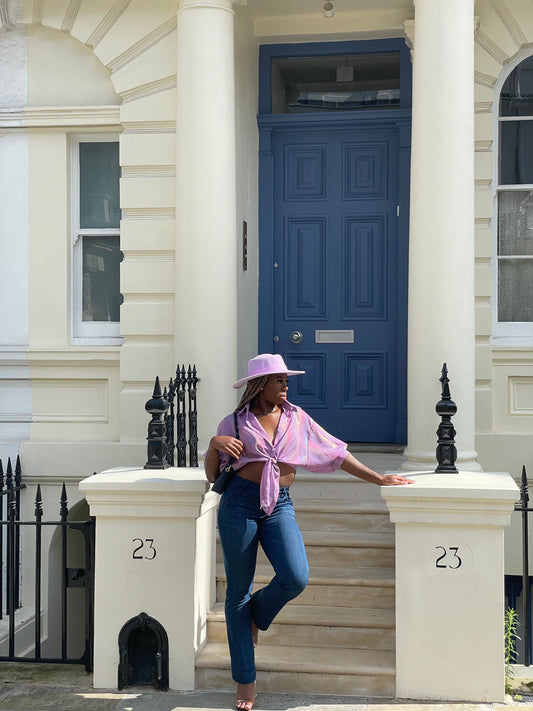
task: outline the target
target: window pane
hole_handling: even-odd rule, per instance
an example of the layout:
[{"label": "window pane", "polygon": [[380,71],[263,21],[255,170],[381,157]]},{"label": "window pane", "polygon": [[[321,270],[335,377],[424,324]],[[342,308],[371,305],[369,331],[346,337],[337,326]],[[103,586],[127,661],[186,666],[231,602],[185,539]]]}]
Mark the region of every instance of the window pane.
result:
[{"label": "window pane", "polygon": [[517,184],[533,184],[533,121],[525,121],[514,121],[500,122],[500,184],[506,185]]},{"label": "window pane", "polygon": [[120,175],[118,142],[88,142],[79,144],[80,176],[80,228],[118,228],[120,220],[119,193],[119,179]]},{"label": "window pane", "polygon": [[119,246],[119,236],[99,237],[83,236],[83,269],[82,292],[82,321],[118,322],[121,299],[119,283],[119,267],[121,259],[121,254]]},{"label": "window pane", "polygon": [[500,116],[520,116],[533,115],[533,56],[527,58],[516,67],[506,80],[502,88],[500,96]]},{"label": "window pane", "polygon": [[272,113],[298,113],[386,108],[397,107],[400,102],[400,55],[396,52],[362,55],[291,57],[272,58]]},{"label": "window pane", "polygon": [[509,322],[513,321],[526,322],[533,322],[533,260],[520,260],[507,259],[499,261],[499,304],[498,321],[503,322]]},{"label": "window pane", "polygon": [[533,255],[533,191],[507,191],[499,193],[498,230],[498,254],[510,256],[515,255]]}]

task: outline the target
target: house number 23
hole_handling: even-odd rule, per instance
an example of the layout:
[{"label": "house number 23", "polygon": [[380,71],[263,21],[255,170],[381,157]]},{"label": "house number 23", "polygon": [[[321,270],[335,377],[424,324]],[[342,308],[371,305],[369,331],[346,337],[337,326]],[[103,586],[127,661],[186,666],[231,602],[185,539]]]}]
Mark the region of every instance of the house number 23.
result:
[{"label": "house number 23", "polygon": [[133,559],[139,560],[143,559],[148,560],[152,560],[156,557],[157,553],[156,549],[154,547],[154,539],[144,539],[136,538],[132,541],[136,546],[133,552]]},{"label": "house number 23", "polygon": [[436,550],[440,552],[436,560],[436,568],[449,569],[456,570],[463,564],[461,558],[458,554],[458,547],[454,547],[454,546],[447,548],[443,546],[436,546]]}]

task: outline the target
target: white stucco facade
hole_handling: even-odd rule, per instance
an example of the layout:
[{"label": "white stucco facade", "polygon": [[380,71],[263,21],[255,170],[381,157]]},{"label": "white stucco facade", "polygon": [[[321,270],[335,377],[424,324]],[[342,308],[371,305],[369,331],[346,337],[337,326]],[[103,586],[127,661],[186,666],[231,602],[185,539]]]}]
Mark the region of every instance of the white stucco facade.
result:
[{"label": "white stucco facade", "polygon": [[[78,481],[92,473],[118,466],[142,466],[146,459],[146,403],[156,375],[168,379],[178,363],[195,363],[201,378],[198,400],[201,451],[223,415],[236,405],[231,385],[257,350],[259,328],[258,159],[259,46],[267,44],[403,38],[412,50],[413,85],[409,257],[407,468],[426,469],[434,459],[438,378],[443,361],[447,361],[455,401],[458,457],[463,469],[509,471],[517,478],[524,463],[533,472],[533,337],[520,332],[503,337],[496,327],[496,205],[499,90],[510,71],[533,50],[533,18],[528,0],[376,0],[335,0],[335,17],[325,19],[321,5],[301,0],[105,0],[83,3],[60,0],[0,0],[0,458],[22,454],[24,472],[33,479]],[[116,135],[120,145],[121,289],[120,339],[76,339],[72,321],[74,244],[71,229],[71,137],[97,133]],[[242,222],[247,224],[248,270],[241,270]]]}]

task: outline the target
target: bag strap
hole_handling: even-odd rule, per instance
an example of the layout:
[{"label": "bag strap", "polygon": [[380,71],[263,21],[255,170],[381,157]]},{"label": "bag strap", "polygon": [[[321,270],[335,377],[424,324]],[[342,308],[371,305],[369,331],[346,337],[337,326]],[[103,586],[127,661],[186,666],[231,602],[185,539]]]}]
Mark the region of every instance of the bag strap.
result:
[{"label": "bag strap", "polygon": [[[238,421],[237,410],[235,410],[233,414],[234,418],[235,433],[236,439],[239,439],[239,430]],[[227,470],[229,470],[232,466],[236,459],[232,457],[225,468]]]}]

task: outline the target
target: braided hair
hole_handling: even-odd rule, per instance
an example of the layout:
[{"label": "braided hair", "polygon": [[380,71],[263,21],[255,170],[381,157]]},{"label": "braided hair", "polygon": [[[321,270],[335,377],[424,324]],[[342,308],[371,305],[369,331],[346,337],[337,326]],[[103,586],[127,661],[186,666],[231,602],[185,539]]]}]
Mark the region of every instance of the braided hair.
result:
[{"label": "braided hair", "polygon": [[265,386],[268,380],[269,376],[267,375],[249,380],[239,403],[236,409],[238,411],[245,407],[245,405],[251,402]]}]

